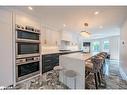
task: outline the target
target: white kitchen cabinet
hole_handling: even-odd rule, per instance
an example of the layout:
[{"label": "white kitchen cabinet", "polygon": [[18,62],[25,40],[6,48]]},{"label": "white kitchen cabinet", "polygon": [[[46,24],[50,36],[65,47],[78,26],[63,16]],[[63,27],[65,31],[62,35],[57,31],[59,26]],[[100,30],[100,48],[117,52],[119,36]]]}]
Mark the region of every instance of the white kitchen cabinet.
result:
[{"label": "white kitchen cabinet", "polygon": [[61,31],[61,36],[60,37],[61,41],[60,45],[60,49],[74,50],[79,50],[79,43],[78,45],[79,41],[79,37],[80,37],[78,33],[74,32],[66,31]]},{"label": "white kitchen cabinet", "polygon": [[72,36],[71,32],[65,31],[60,31],[62,32],[61,35],[61,40],[70,41],[72,40]]},{"label": "white kitchen cabinet", "polygon": [[29,15],[21,11],[17,11],[16,9],[15,13],[16,17],[15,15],[15,23],[20,25],[27,26],[33,26],[34,28],[41,29],[41,23],[40,19],[37,18],[37,17]]},{"label": "white kitchen cabinet", "polygon": [[70,42],[70,45],[76,45],[78,43],[78,39],[79,37],[78,33],[66,31],[62,31],[61,34],[61,40],[68,41]]},{"label": "white kitchen cabinet", "polygon": [[52,45],[56,46],[59,46],[60,42],[60,35],[59,31],[54,31],[53,37],[54,39],[54,44]]},{"label": "white kitchen cabinet", "polygon": [[41,46],[45,46],[46,34],[46,28],[43,26],[41,26]]},{"label": "white kitchen cabinet", "polygon": [[46,29],[46,39],[47,43],[45,43],[49,46],[52,46],[54,41],[53,36],[53,31],[50,29]]},{"label": "white kitchen cabinet", "polygon": [[[51,29],[47,27],[43,27],[42,32],[42,36],[43,34],[41,41],[42,39],[43,44],[41,45],[46,46],[58,46],[60,42],[60,33],[56,30]],[[46,40],[46,44],[45,42]]]},{"label": "white kitchen cabinet", "polygon": [[4,86],[6,87],[13,84],[14,80],[14,52],[13,54],[15,47],[13,45],[13,38],[14,34],[13,36],[12,21],[12,12],[10,12],[6,10],[1,10],[0,8],[0,86]]}]

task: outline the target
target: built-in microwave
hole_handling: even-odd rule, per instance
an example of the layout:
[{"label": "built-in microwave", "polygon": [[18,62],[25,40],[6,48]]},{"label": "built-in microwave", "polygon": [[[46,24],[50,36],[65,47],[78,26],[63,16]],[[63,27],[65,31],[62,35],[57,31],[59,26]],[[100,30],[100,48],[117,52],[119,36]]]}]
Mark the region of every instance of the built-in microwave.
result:
[{"label": "built-in microwave", "polygon": [[39,48],[40,44],[40,30],[30,26],[26,26],[16,25],[16,54],[17,56],[15,57],[19,58],[32,56],[36,56],[39,55],[40,51],[40,46]]},{"label": "built-in microwave", "polygon": [[32,55],[37,55],[41,52],[40,51],[39,45],[41,44],[35,43],[22,42],[18,42],[16,46],[17,48],[17,52],[16,50],[17,55],[17,59],[19,57],[26,57]]},{"label": "built-in microwave", "polygon": [[40,30],[38,29],[32,28],[34,27],[26,26],[16,25],[16,40],[19,41],[30,41],[34,42],[32,41],[36,42],[34,41],[39,42],[40,36]]},{"label": "built-in microwave", "polygon": [[30,32],[26,31],[17,30],[17,38],[22,39],[37,40],[39,40],[39,33]]}]

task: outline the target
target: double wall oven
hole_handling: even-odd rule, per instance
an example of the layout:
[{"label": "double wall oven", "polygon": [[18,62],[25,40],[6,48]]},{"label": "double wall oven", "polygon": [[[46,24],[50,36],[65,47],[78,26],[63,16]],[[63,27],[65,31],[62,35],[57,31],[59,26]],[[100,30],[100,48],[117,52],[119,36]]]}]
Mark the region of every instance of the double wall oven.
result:
[{"label": "double wall oven", "polygon": [[16,25],[16,80],[17,82],[30,77],[36,75],[40,73],[40,30],[30,26],[26,26]]}]

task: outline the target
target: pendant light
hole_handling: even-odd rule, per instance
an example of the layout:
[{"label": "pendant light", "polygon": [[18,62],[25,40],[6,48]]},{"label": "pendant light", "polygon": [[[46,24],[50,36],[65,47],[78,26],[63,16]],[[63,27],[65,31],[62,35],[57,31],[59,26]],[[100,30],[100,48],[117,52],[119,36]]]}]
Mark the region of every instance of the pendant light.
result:
[{"label": "pendant light", "polygon": [[85,30],[80,32],[80,35],[87,38],[90,37],[90,33],[86,31],[86,27],[88,27],[88,23],[84,23],[85,29]]}]

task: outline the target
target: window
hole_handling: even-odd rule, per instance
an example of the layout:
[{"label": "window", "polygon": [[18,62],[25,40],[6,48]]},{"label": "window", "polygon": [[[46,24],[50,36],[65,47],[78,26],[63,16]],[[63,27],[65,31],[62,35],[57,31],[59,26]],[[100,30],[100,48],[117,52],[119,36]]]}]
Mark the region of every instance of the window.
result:
[{"label": "window", "polygon": [[103,43],[103,51],[105,52],[109,52],[109,40],[105,40]]},{"label": "window", "polygon": [[93,51],[94,52],[99,52],[100,50],[100,42],[98,41],[94,42],[93,43],[93,47],[92,45]]}]

